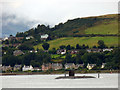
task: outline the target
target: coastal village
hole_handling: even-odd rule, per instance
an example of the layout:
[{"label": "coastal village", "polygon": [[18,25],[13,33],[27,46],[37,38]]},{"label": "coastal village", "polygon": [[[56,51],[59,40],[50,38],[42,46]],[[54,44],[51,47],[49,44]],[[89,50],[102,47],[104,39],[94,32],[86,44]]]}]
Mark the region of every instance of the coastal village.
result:
[{"label": "coastal village", "polygon": [[[64,65],[66,67],[63,67],[63,65],[60,63],[50,63],[44,64],[43,62],[43,66],[42,64],[41,68],[37,67],[33,67],[32,65],[28,66],[24,65],[22,68],[22,65],[16,65],[13,67],[9,66],[11,65],[7,66],[4,66],[0,65],[0,70],[3,71],[7,72],[8,71],[24,71],[22,72],[27,71],[43,71],[52,70],[50,69],[55,70],[68,69],[75,69],[76,70],[81,67],[81,68],[85,65],[83,64],[77,64],[71,63],[67,63]],[[88,62],[87,69],[90,70],[95,66],[97,65],[95,64],[89,64]],[[105,66],[105,63],[103,63],[101,67],[102,68],[106,67]]]},{"label": "coastal village", "polygon": [[1,25],[0,42],[0,90],[31,90],[50,89],[57,90],[55,89],[71,90],[75,89],[82,90],[93,90],[97,88],[100,90],[114,90],[118,90],[119,86],[118,83],[119,79],[120,67],[120,50],[119,39],[120,35],[119,26],[119,21],[120,9],[118,10],[120,3],[116,0],[70,0],[0,0],[0,10],[1,12],[0,16],[1,20],[0,27]]},{"label": "coastal village", "polygon": [[[21,71],[25,72],[26,71],[40,71],[55,70],[60,70],[65,69],[63,70],[72,69],[79,70],[79,68],[83,68],[84,67],[84,63],[80,64],[78,63],[74,64],[76,63],[67,63],[63,64],[60,62],[55,63],[55,62],[53,63],[43,63],[41,66],[37,67],[33,67],[32,65],[26,66],[28,65],[21,65],[15,64],[14,67],[10,66],[11,65],[6,66],[1,64],[0,66],[0,70],[4,71],[2,72],[15,71]],[[67,50],[65,49],[59,49],[56,51],[56,55],[65,55],[67,53],[72,54],[70,55],[74,55],[80,52],[79,51],[78,49]],[[101,49],[97,48],[86,48],[88,49],[84,49],[89,53],[98,53],[102,52],[109,51],[109,52],[113,50],[113,48],[105,48]],[[1,40],[1,41],[5,41],[18,40],[16,41],[23,40],[25,38],[27,40],[29,40],[35,37],[31,36],[23,37],[19,37],[9,36],[11,37],[6,37]],[[2,47],[13,47],[17,48],[23,43],[17,43],[13,44],[3,44]],[[16,49],[13,53],[14,56],[24,55],[26,53],[21,50]],[[89,64],[88,62],[86,67],[87,67],[88,71],[89,70],[93,69],[96,65],[95,63]],[[43,34],[40,39],[42,40],[46,40],[49,36],[48,34]],[[27,53],[36,53],[39,51],[35,50],[27,50]],[[105,67],[106,63],[102,63],[101,68],[102,70]],[[5,55],[7,54],[5,51],[1,52]]]}]

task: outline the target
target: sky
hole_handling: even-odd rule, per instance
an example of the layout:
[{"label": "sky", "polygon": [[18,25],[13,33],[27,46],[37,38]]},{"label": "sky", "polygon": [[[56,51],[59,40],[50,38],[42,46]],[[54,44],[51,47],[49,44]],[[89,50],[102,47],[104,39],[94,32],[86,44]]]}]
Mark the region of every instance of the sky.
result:
[{"label": "sky", "polygon": [[2,21],[2,32],[3,36],[13,34],[14,36],[17,32],[21,32],[29,30],[31,28],[35,27],[39,24],[42,24],[49,25],[52,27],[55,25],[59,24],[61,22],[65,22],[69,19],[81,18],[82,17],[96,16],[110,14],[117,14],[118,12],[118,0],[3,0],[1,1],[0,2],[0,9],[2,9],[2,11],[0,13],[0,17]]}]

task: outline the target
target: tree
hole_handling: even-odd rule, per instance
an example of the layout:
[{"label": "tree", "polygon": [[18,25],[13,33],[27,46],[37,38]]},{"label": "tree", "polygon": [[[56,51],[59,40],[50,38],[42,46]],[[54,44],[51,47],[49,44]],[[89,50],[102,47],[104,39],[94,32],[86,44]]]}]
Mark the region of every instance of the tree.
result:
[{"label": "tree", "polygon": [[93,48],[97,48],[95,44],[93,47]]},{"label": "tree", "polygon": [[18,49],[23,50],[33,50],[33,47],[26,44],[22,44],[24,45],[20,45],[18,48]]},{"label": "tree", "polygon": [[64,49],[66,46],[65,45],[61,45],[60,48],[60,49]]},{"label": "tree", "polygon": [[76,49],[80,49],[80,48],[79,44],[76,44]]},{"label": "tree", "polygon": [[52,54],[56,54],[57,50],[54,48],[51,49],[53,50],[49,50],[49,53]]},{"label": "tree", "polygon": [[7,40],[6,39],[5,44],[9,44],[9,41]]},{"label": "tree", "polygon": [[31,60],[30,65],[32,65],[34,67],[40,67],[40,63],[34,60]]},{"label": "tree", "polygon": [[82,46],[82,49],[86,49],[86,47],[84,43]]},{"label": "tree", "polygon": [[71,46],[69,45],[67,45],[66,48],[67,50],[71,50]]},{"label": "tree", "polygon": [[97,66],[100,66],[104,61],[104,54],[98,53],[85,53],[82,57],[82,59],[84,63],[97,64]]},{"label": "tree", "polygon": [[76,64],[80,63],[78,64],[80,64],[84,63],[83,62],[81,58],[81,55],[78,53],[75,58],[76,58]]},{"label": "tree", "polygon": [[11,33],[10,37],[14,36],[12,35]]},{"label": "tree", "polygon": [[51,62],[51,55],[47,53],[43,52],[45,51],[39,50],[37,54],[36,52],[35,60],[41,64],[46,63],[47,63]]},{"label": "tree", "polygon": [[28,65],[30,65],[31,60],[34,60],[35,58],[35,53],[28,53],[24,54],[23,60],[23,64]]},{"label": "tree", "polygon": [[65,63],[72,63],[72,55],[70,54],[66,54],[65,61]]},{"label": "tree", "polygon": [[13,66],[17,63],[18,58],[12,55],[5,55],[7,56],[3,56],[2,60],[2,64],[8,66],[8,65]]},{"label": "tree", "polygon": [[101,48],[102,49],[106,47],[103,40],[99,40],[98,43],[98,48]]},{"label": "tree", "polygon": [[50,46],[48,43],[43,43],[42,48],[43,46],[44,50],[48,50]]}]

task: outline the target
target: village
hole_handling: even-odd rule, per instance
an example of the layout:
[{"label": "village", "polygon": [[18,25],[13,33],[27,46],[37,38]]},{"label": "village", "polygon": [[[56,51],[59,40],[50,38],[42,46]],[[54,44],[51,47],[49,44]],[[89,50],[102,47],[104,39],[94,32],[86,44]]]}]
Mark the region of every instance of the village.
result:
[{"label": "village", "polygon": [[[51,54],[52,57],[51,60],[52,61],[54,62],[50,62],[44,63],[43,61],[42,65],[36,67],[36,66],[21,64],[15,64],[14,66],[8,65],[2,65],[1,63],[0,68],[0,70],[3,72],[11,72],[20,71],[25,72],[30,71],[34,72],[34,71],[38,72],[36,71],[40,71],[57,70],[68,70],[70,69],[81,70],[81,68],[86,68],[87,70],[91,70],[95,67],[97,67],[96,63],[83,63],[85,62],[81,63],[67,62],[62,63],[63,59],[65,59],[67,54],[69,54],[73,57],[80,53],[81,52],[80,49],[75,49],[75,48],[68,50],[65,48],[60,48],[56,50],[54,54]],[[17,42],[24,39],[29,40],[34,38],[33,36],[21,37],[15,37],[11,35],[11,36],[7,38],[8,37],[3,38],[2,41],[5,42],[3,41],[8,41],[10,42],[11,40],[15,40],[16,42],[12,44],[6,43],[8,44],[3,44],[2,48],[7,47],[12,47],[10,46],[17,48],[13,51],[12,55],[16,57],[18,56],[25,55],[27,53],[36,53],[37,55],[38,51],[39,50],[19,50],[18,47],[23,43]],[[86,53],[100,53],[109,52],[113,51],[113,48],[86,48],[84,49]],[[48,40],[46,39],[50,36],[47,34],[43,34],[40,39],[43,41]],[[104,68],[106,64],[107,63],[102,62],[99,67],[100,69],[104,69]],[[4,50],[2,51],[3,55],[7,55],[8,53]],[[45,53],[49,53],[48,50],[44,50]],[[59,61],[58,59],[62,59],[62,61]],[[58,61],[57,63],[55,60],[58,60]],[[59,57],[56,57],[57,56]]]},{"label": "village", "polygon": [[[25,66],[20,65],[16,65],[13,67],[9,66],[11,65],[7,66],[4,66],[0,65],[0,70],[4,72],[20,71],[24,71],[22,72],[29,71],[40,71],[55,70],[63,70],[61,69],[68,70],[72,70],[72,69],[76,70],[80,68],[83,68],[84,66],[84,64],[80,64],[68,63],[65,64],[63,68],[63,65],[60,63],[46,63],[48,64],[42,63],[44,64],[40,67],[42,68],[36,67],[31,66],[33,65],[28,66],[24,65]],[[88,62],[87,67],[87,69],[90,70],[97,65],[95,64],[89,64]],[[101,69],[105,67],[105,63],[103,63],[101,67]]]},{"label": "village", "polygon": [[1,22],[0,24],[1,28],[0,39],[0,89],[5,90],[24,90],[31,89],[29,90],[49,89],[53,89],[74,90],[72,89],[85,90],[95,89],[97,88],[101,90],[111,89],[113,90],[119,88],[118,82],[120,70],[120,52],[119,39],[120,33],[118,28],[119,24],[119,13],[120,9],[118,10],[120,3],[118,3],[118,0],[85,0],[0,0]]}]

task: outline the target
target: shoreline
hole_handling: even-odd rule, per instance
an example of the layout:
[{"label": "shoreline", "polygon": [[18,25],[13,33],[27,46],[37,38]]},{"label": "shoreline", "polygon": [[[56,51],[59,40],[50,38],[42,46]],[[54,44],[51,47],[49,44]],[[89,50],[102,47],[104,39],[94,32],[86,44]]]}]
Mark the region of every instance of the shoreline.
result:
[{"label": "shoreline", "polygon": [[[48,75],[61,74],[65,74],[65,70],[64,72],[62,71],[52,71],[50,72],[19,72],[5,73],[0,73],[0,76],[5,76],[18,75]],[[95,72],[95,74],[100,73],[112,73],[110,74],[115,73],[119,73],[119,70],[110,71],[108,70],[98,72],[96,71],[90,70],[92,71],[86,71],[88,72],[84,71],[75,71],[75,74],[92,74],[90,73],[94,74]],[[67,74],[68,74],[67,70],[66,73]]]}]

